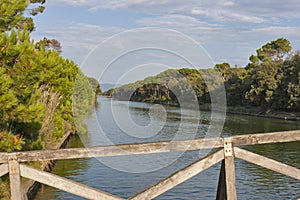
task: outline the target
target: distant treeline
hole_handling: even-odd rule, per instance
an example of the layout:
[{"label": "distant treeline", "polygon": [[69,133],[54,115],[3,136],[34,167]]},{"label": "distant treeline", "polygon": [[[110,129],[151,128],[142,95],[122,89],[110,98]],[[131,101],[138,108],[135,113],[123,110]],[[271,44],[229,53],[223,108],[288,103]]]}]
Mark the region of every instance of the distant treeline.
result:
[{"label": "distant treeline", "polygon": [[283,38],[279,38],[264,45],[256,51],[256,55],[251,55],[249,65],[239,68],[233,68],[227,63],[218,64],[213,68],[196,70],[185,68],[177,70],[170,69],[155,76],[145,78],[144,80],[129,84],[106,91],[104,94],[119,99],[157,103],[172,105],[178,105],[182,102],[196,101],[200,104],[207,104],[211,103],[210,92],[217,92],[220,88],[220,83],[216,82],[216,77],[220,76],[225,87],[227,103],[228,106],[258,106],[264,109],[279,109],[296,111],[300,111],[300,55],[299,51],[293,52],[289,41]]}]

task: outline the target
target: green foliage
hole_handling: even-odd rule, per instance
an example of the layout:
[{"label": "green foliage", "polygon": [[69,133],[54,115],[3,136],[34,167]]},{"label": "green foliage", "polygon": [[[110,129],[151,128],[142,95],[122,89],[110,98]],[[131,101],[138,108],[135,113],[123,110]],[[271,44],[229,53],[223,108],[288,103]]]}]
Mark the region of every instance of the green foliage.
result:
[{"label": "green foliage", "polygon": [[86,117],[90,112],[92,107],[94,106],[95,100],[95,93],[92,86],[91,85],[89,80],[80,70],[76,78],[72,99],[73,99],[73,113],[76,127],[80,132],[84,132],[85,130],[83,122]]},{"label": "green foliage", "polygon": [[250,62],[246,68],[257,68],[260,64],[269,62],[273,63],[277,61],[278,62],[282,62],[284,57],[290,52],[292,48],[289,41],[287,39],[283,38],[279,38],[279,39],[270,42],[264,45],[260,48],[256,50],[257,55],[251,55],[249,59],[251,61]]},{"label": "green foliage", "polygon": [[171,105],[179,105],[181,101],[181,103],[188,104],[194,102],[198,100],[202,104],[210,101],[209,90],[206,83],[215,88],[218,87],[213,84],[215,76],[217,72],[215,70],[209,71],[204,71],[193,69],[184,68],[178,70],[170,69],[163,72],[155,76],[145,78],[143,81],[138,81],[134,83],[128,84],[108,91],[104,94],[112,96],[115,98],[127,100],[140,101],[148,102],[153,103],[159,103]]},{"label": "green foliage", "polygon": [[34,138],[27,140],[25,148],[24,146],[23,149],[35,150],[39,150],[44,149],[45,145],[45,141],[43,141],[42,137],[38,136],[37,138]]},{"label": "green foliage", "polygon": [[215,69],[217,69],[224,80],[226,80],[228,75],[228,71],[229,71],[231,67],[229,63],[224,63],[220,64],[216,64],[215,66]]},{"label": "green foliage", "polygon": [[288,59],[284,60],[285,56],[290,52],[292,48],[289,41],[283,38],[279,38],[264,45],[256,51],[257,55],[256,56],[252,55],[250,58],[250,62],[247,67],[249,75],[249,79],[250,89],[246,92],[245,97],[246,99],[250,100],[253,105],[271,108],[271,107],[285,109],[289,108],[288,104],[287,95],[283,96],[281,95],[286,93],[289,83],[285,82],[283,84],[283,79],[288,75],[284,72],[292,67],[286,63]]},{"label": "green foliage", "polygon": [[232,68],[226,73],[228,73],[228,77],[226,82],[224,83],[226,91],[227,97],[227,104],[230,106],[242,105],[241,106],[249,104],[249,100],[244,99],[246,93],[250,89],[248,73],[246,69],[244,68]]},{"label": "green foliage", "polygon": [[277,60],[281,60],[284,56],[285,54],[289,52],[292,48],[290,45],[290,43],[287,39],[281,38],[280,38],[275,41],[272,41],[262,46],[262,48],[258,49],[257,52],[257,57],[263,62],[269,60],[267,59]]},{"label": "green foliage", "polygon": [[209,93],[213,91],[217,92],[221,85],[215,81],[218,74],[223,78],[227,96],[227,104],[231,106],[258,106],[264,109],[280,109],[298,111],[300,110],[300,52],[291,53],[292,48],[289,41],[283,38],[279,38],[264,45],[256,51],[256,55],[251,55],[249,64],[244,68],[231,68],[228,63],[217,64],[213,69],[200,70],[184,68],[177,70],[168,70],[159,74],[134,83],[129,84],[110,90],[105,93],[115,98],[156,103],[162,103],[172,105],[177,105],[180,99],[193,101],[193,95],[187,94],[195,94],[199,104],[203,104],[210,103],[210,97]]},{"label": "green foliage", "polygon": [[[46,140],[44,132],[51,131],[51,135],[46,135],[49,137],[60,138],[66,130],[65,127],[74,128],[72,109],[72,99],[74,84],[77,75],[80,71],[74,62],[62,58],[56,50],[49,50],[41,44],[38,45],[31,40],[28,31],[17,31],[13,30],[10,32],[0,33],[0,101],[1,105],[0,112],[0,130],[6,131],[8,130],[21,135],[25,142],[24,149],[39,149],[44,147],[43,141]],[[43,133],[39,131],[44,127],[46,122],[48,129],[43,129]],[[89,94],[93,94],[92,88],[89,84],[90,89]],[[46,91],[48,96],[42,101]],[[41,88],[49,88],[47,90]]]},{"label": "green foliage", "polygon": [[300,52],[296,52],[293,56],[285,61],[283,68],[283,72],[282,85],[276,94],[281,101],[280,100],[280,105],[288,108],[289,109],[298,109],[299,111],[300,105]]},{"label": "green foliage", "polygon": [[10,200],[10,189],[9,182],[7,176],[9,175],[5,175],[5,176],[0,177],[0,199],[3,200]]},{"label": "green foliage", "polygon": [[0,132],[0,151],[4,151],[9,152],[21,150],[25,142],[24,143],[24,138],[23,138],[18,135],[14,135],[13,133],[9,132]]},{"label": "green foliage", "polygon": [[[31,17],[25,17],[24,14],[25,10],[29,12],[27,13],[33,16],[43,12],[45,8],[45,7],[41,5],[44,4],[46,0],[1,0],[0,3],[0,32],[4,32],[15,28],[17,29],[21,29],[30,31],[34,30],[34,25],[33,21]],[[29,4],[39,4],[39,6],[29,9],[28,8]]]},{"label": "green foliage", "polygon": [[29,124],[32,124],[32,127],[39,123],[44,116],[43,113],[43,105],[37,102],[40,97],[40,93],[38,90],[39,84],[38,80],[41,73],[39,62],[33,55],[36,53],[33,45],[29,38],[28,32],[12,31],[11,34],[5,33],[1,33],[0,48],[1,48],[0,59],[0,74],[4,81],[0,83],[3,86],[0,90],[0,100],[5,106],[1,109],[0,116],[1,120],[0,125],[3,129],[9,129],[24,135],[29,134],[25,128],[30,128]]},{"label": "green foliage", "polygon": [[94,92],[99,95],[102,93],[102,90],[98,81],[98,80],[92,77],[88,77],[88,80],[93,89]]}]

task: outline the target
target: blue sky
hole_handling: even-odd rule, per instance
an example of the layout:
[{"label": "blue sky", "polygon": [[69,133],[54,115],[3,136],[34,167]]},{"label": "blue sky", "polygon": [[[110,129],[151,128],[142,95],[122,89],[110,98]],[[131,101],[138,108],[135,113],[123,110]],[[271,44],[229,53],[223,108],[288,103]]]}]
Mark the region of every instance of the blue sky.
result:
[{"label": "blue sky", "polygon": [[300,49],[300,1],[296,0],[239,0],[159,0],[47,0],[45,12],[35,17],[36,29],[32,36],[37,40],[46,37],[51,39],[53,38],[59,40],[63,47],[63,51],[62,55],[67,58],[74,60],[80,66],[86,57],[97,45],[113,35],[130,29],[148,27],[165,28],[175,30],[187,35],[199,43],[205,49],[215,63],[228,62],[232,65],[246,66],[249,56],[265,43],[278,38],[284,37],[290,40],[294,50]]}]

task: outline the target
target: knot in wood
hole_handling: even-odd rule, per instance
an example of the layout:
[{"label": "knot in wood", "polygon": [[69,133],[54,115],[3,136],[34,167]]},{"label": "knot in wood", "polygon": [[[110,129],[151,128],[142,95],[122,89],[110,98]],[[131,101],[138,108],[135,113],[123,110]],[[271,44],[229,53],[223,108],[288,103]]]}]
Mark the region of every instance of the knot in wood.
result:
[{"label": "knot in wood", "polygon": [[17,154],[18,153],[10,153],[7,158],[8,158],[8,162],[9,161],[17,160],[18,159]]}]

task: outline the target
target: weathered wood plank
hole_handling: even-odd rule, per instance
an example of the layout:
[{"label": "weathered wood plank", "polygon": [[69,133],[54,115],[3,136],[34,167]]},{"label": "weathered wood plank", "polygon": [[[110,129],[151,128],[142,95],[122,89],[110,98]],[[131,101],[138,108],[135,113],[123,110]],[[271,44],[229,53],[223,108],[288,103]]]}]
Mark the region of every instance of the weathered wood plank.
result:
[{"label": "weathered wood plank", "polygon": [[123,199],[115,196],[102,191],[97,190],[88,186],[83,185],[81,184],[56,175],[46,172],[32,168],[25,165],[20,165],[21,176],[31,179],[50,186],[59,189],[79,196],[84,198],[91,199],[112,200],[119,200]]},{"label": "weathered wood plank", "polygon": [[235,157],[226,157],[225,160],[225,166],[226,186],[226,190],[227,200],[235,200],[237,199],[236,190],[235,172],[234,158]]},{"label": "weathered wood plank", "polygon": [[297,130],[293,131],[287,131],[279,132],[267,133],[255,134],[241,135],[237,135],[232,137],[232,142],[234,145],[235,146],[252,145],[259,144],[274,143],[291,142],[296,141],[300,141],[300,130]]},{"label": "weathered wood plank", "polygon": [[152,199],[160,195],[194,176],[224,159],[224,155],[223,150],[219,150],[207,156],[200,160],[195,162],[188,166],[178,171],[145,190],[137,194],[130,198],[128,199],[133,200],[148,199]]},{"label": "weathered wood plank", "polygon": [[225,174],[226,190],[227,200],[235,200],[237,199],[236,186],[235,167],[234,158],[234,154],[232,145],[231,138],[225,138],[224,141],[224,151],[225,159],[224,157],[225,165]]},{"label": "weathered wood plank", "polygon": [[7,163],[8,161],[8,153],[0,153],[0,163]]},{"label": "weathered wood plank", "polygon": [[223,147],[223,138],[208,138],[206,139],[200,139],[180,141],[157,142],[134,144],[129,144],[109,146],[105,146],[82,148],[63,149],[53,150],[34,151],[22,152],[18,152],[18,161],[21,162],[34,161],[49,160],[66,159],[83,158],[98,157],[113,156],[128,155],[141,154],[160,153],[180,151],[190,150],[194,150],[210,148],[216,148]]},{"label": "weathered wood plank", "polygon": [[217,191],[216,200],[227,200],[226,187],[225,170],[225,160],[223,160],[221,165],[219,177],[218,183],[218,187]]},{"label": "weathered wood plank", "polygon": [[0,166],[0,177],[8,173],[9,169],[8,171],[8,164],[3,164],[1,165]]},{"label": "weathered wood plank", "polygon": [[16,159],[17,159],[15,155],[10,155],[8,163],[9,171],[10,188],[11,194],[11,200],[23,200],[24,198],[24,194],[22,186],[22,182],[20,174],[20,169],[19,164]]},{"label": "weathered wood plank", "polygon": [[274,171],[291,177],[296,179],[300,180],[300,169],[299,169],[274,160],[260,155],[254,153],[246,150],[235,147],[234,149],[235,153],[235,156],[238,158],[246,161],[263,167]]},{"label": "weathered wood plank", "polygon": [[[20,162],[63,159],[86,158],[95,157],[116,156],[138,154],[142,154],[159,153],[192,150],[204,149],[209,148],[216,148],[223,147],[223,138],[206,138],[202,139],[199,139],[180,141],[152,142],[151,143],[129,144],[109,146],[104,146],[84,148],[61,149],[57,150],[31,151],[18,153],[18,161]],[[270,133],[257,134],[241,135],[232,137],[232,142],[235,146],[239,146],[257,144],[261,144],[283,142],[300,141],[300,130],[295,131],[290,131]],[[0,163],[4,163],[7,162],[7,154],[0,154]]]}]

